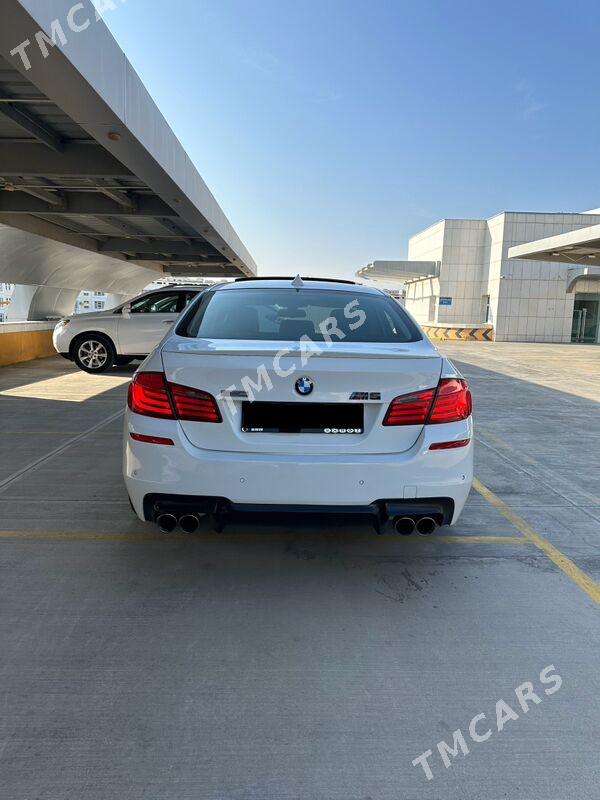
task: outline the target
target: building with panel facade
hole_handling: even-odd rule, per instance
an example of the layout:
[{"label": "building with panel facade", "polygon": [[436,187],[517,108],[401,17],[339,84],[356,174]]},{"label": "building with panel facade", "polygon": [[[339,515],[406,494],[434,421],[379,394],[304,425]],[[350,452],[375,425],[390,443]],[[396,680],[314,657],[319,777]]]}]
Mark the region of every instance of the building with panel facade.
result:
[{"label": "building with panel facade", "polygon": [[76,302],[74,312],[75,314],[106,310],[108,296],[105,292],[82,291],[79,295]]},{"label": "building with panel facade", "polygon": [[[503,212],[487,220],[444,219],[412,237],[408,247],[408,261],[384,263],[397,265],[396,270],[386,268],[387,277],[376,268],[377,262],[358,272],[358,277],[391,282],[390,270],[395,283],[403,282],[406,289],[406,307],[424,327],[464,329],[490,328],[496,341],[564,342],[600,340],[597,308],[594,318],[593,308],[599,285],[589,277],[598,267],[583,268],[567,261],[531,259],[514,254],[522,244],[581,230],[600,223],[600,212],[578,214]],[[418,275],[420,264],[426,264],[425,274]],[[583,313],[588,325],[580,323]]]},{"label": "building with panel facade", "polygon": [[6,322],[8,306],[12,296],[14,285],[10,283],[0,282],[0,322]]}]

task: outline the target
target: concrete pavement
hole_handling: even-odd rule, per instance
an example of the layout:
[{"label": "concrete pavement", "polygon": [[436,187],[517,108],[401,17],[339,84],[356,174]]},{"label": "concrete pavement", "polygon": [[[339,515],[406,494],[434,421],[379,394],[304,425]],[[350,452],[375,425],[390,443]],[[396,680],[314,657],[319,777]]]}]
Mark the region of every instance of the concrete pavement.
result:
[{"label": "concrete pavement", "polygon": [[[441,345],[473,384],[478,439],[476,472],[483,493],[473,492],[460,524],[432,538],[377,536],[367,527],[326,519],[313,526],[252,520],[212,533],[166,538],[132,516],[120,477],[120,416],[130,369],[118,369],[105,378],[84,376],[60,358],[0,369],[0,670],[0,787],[9,800],[191,799],[198,800],[390,800],[400,798],[600,798],[597,754],[600,622],[594,592],[600,582],[600,422],[600,348],[581,346],[459,343]],[[460,728],[469,750],[444,763],[436,744],[451,741]],[[514,689],[529,680],[542,699],[523,714]],[[546,696],[539,672],[552,664],[563,679],[559,691]],[[497,732],[496,703],[502,698],[517,715]],[[484,712],[478,731],[493,730],[487,741],[475,742],[467,735],[470,720]],[[413,760],[431,748],[431,781]],[[528,530],[552,549],[543,550]]]}]

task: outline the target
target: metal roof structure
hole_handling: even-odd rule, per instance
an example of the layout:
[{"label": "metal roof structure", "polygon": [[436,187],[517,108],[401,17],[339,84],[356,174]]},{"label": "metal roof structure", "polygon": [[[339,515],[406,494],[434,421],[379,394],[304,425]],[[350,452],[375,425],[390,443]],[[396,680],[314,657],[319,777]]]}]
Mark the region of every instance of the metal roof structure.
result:
[{"label": "metal roof structure", "polygon": [[508,254],[511,259],[537,260],[600,267],[600,225],[596,224],[588,227],[579,228],[565,233],[511,247]]},{"label": "metal roof structure", "polygon": [[[2,0],[0,7],[0,280],[74,289],[83,288],[128,293],[164,274],[224,277],[251,276],[256,273],[256,265],[90,0],[74,5],[72,0]],[[119,2],[96,1],[96,5],[116,9],[105,13],[118,13]]]},{"label": "metal roof structure", "polygon": [[508,252],[509,258],[570,264],[572,268],[568,270],[566,292],[570,293],[575,292],[580,281],[592,281],[600,284],[600,223],[553,236],[511,247]]},{"label": "metal roof structure", "polygon": [[437,276],[439,273],[439,263],[431,261],[375,261],[360,269],[356,273],[357,278],[396,284],[401,284],[407,281],[428,277]]}]

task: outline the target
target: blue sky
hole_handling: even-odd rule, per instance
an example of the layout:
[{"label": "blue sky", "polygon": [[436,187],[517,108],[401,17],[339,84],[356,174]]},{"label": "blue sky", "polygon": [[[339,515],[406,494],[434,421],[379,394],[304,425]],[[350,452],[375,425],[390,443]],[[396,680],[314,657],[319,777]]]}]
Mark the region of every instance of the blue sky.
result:
[{"label": "blue sky", "polygon": [[129,0],[104,18],[265,275],[302,273],[352,277],[356,269],[374,259],[405,258],[408,237],[443,217],[486,217],[503,210],[544,211],[580,211],[600,206],[600,110],[597,84],[600,7],[588,2],[507,2],[342,0],[170,0]]}]

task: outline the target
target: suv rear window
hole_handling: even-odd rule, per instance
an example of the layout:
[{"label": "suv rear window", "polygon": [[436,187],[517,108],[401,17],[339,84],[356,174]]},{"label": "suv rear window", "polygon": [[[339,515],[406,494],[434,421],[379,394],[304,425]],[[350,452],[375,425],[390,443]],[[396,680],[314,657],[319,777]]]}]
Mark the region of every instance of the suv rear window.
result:
[{"label": "suv rear window", "polygon": [[328,339],[351,342],[404,343],[422,340],[421,334],[404,310],[397,302],[387,296],[334,290],[279,288],[262,289],[258,288],[207,291],[198,305],[183,320],[177,331],[179,335],[196,338],[283,341],[298,341],[304,337],[316,342]]}]

